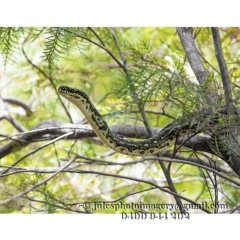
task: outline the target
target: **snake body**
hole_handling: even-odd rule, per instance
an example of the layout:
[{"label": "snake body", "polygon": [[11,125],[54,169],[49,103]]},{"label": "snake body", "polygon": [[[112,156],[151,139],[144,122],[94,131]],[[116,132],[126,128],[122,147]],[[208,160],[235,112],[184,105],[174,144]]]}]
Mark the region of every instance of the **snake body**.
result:
[{"label": "snake body", "polygon": [[180,131],[188,128],[189,124],[185,126],[177,124],[170,124],[163,129],[160,133],[153,137],[149,138],[145,140],[137,141],[127,139],[120,136],[112,132],[111,131],[107,123],[99,112],[90,100],[87,94],[83,91],[65,86],[60,86],[58,90],[59,94],[77,106],[84,115],[98,137],[108,146],[112,149],[123,154],[130,155],[143,156],[147,156],[156,154],[161,151],[167,147],[172,143],[173,139],[177,137]]}]

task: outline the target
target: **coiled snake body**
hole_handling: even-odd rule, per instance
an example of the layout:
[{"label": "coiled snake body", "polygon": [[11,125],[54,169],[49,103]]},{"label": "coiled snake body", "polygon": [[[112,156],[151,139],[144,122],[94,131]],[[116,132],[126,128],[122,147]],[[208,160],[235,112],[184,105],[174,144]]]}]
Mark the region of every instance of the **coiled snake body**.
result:
[{"label": "coiled snake body", "polygon": [[83,91],[65,86],[60,86],[58,90],[59,94],[77,106],[84,115],[98,137],[107,145],[112,149],[123,154],[130,155],[143,156],[147,156],[156,154],[161,151],[167,147],[172,143],[173,139],[177,137],[180,131],[183,131],[189,128],[189,123],[185,125],[174,124],[170,124],[167,126],[157,135],[148,139],[139,141],[135,141],[123,138],[118,135],[113,133],[104,119],[98,111],[94,106],[90,100],[87,94]]}]

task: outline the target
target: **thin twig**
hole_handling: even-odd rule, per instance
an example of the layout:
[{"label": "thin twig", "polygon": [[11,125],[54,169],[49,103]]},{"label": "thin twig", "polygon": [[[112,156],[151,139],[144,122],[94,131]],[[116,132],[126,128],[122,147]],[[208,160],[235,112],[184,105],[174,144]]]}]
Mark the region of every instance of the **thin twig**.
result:
[{"label": "thin twig", "polygon": [[[234,184],[235,185],[240,187],[240,182],[233,180],[233,178],[225,176],[224,174],[220,173],[221,169],[216,169],[213,167],[204,163],[200,164],[202,163],[193,162],[192,160],[176,159],[172,159],[164,157],[158,158],[160,157],[154,157],[146,158],[139,160],[122,163],[92,159],[88,159],[88,158],[84,156],[80,156],[76,155],[76,159],[80,158],[86,160],[88,160],[89,164],[92,162],[96,164],[102,165],[106,165],[110,166],[115,165],[115,166],[120,165],[120,166],[131,165],[151,161],[158,161],[160,160],[166,162],[174,163],[187,164],[204,169],[213,173],[217,176],[218,176]],[[47,174],[52,173],[56,171],[55,169],[50,169],[50,170],[46,168],[42,169],[39,168],[35,169],[19,167],[11,166],[0,165],[0,167],[9,169],[16,170],[9,173],[8,173],[0,175],[0,177],[4,177],[20,173],[28,172],[31,173],[38,173]],[[78,169],[74,169],[74,165],[73,168],[64,170],[63,172],[77,173]]]},{"label": "thin twig", "polygon": [[86,37],[81,35],[74,32],[73,32],[67,28],[61,28],[65,31],[76,36],[77,37],[81,38],[97,46],[107,52],[118,64],[122,69],[122,63],[116,58],[112,52],[105,47],[90,39]]},{"label": "thin twig", "polygon": [[7,204],[12,201],[16,199],[25,195],[33,190],[46,183],[53,178],[58,174],[63,171],[63,170],[69,166],[70,166],[71,163],[75,161],[76,157],[74,157],[71,159],[62,167],[53,174],[47,178],[40,182],[34,185],[25,191],[18,194],[12,197],[1,202],[0,201],[0,206],[5,205],[3,204]]},{"label": "thin twig", "polygon": [[19,122],[14,119],[9,115],[5,115],[5,116],[0,117],[0,120],[6,119],[8,121],[20,132],[22,132],[20,133],[26,132],[26,128],[19,123]]},{"label": "thin twig", "polygon": [[63,205],[63,206],[56,204],[54,204],[50,202],[38,200],[28,197],[24,196],[26,197],[23,197],[31,202],[44,203],[42,204],[47,205],[58,209],[62,209],[68,211],[78,213],[88,213],[84,211],[80,211],[76,209],[74,209],[74,210],[69,207],[70,206],[67,206],[71,204],[65,204],[61,201],[58,200],[59,203]]},{"label": "thin twig", "polygon": [[1,172],[0,175],[7,173],[11,168],[13,166],[15,166],[20,162],[29,156],[42,149],[47,146],[51,145],[52,143],[56,142],[61,139],[65,138],[65,137],[73,134],[75,132],[70,132],[65,134],[61,136],[60,136],[45,144],[44,144],[36,149],[35,149],[22,157],[12,164],[10,168]]},{"label": "thin twig", "polygon": [[[32,62],[28,57],[24,49],[24,45],[23,43],[22,51],[24,56],[28,62],[32,67],[36,69],[47,79],[49,79],[58,98],[66,113],[68,117],[72,124],[73,122],[73,120],[69,112],[61,98],[57,90],[57,88],[52,79],[51,76],[50,76],[47,74],[39,67]],[[24,42],[24,44],[27,40],[27,37]]]},{"label": "thin twig", "polygon": [[2,100],[5,102],[16,105],[22,107],[25,111],[27,115],[33,114],[32,113],[32,112],[29,106],[22,101],[18,99],[11,97],[2,97]]},{"label": "thin twig", "polygon": [[[148,132],[150,137],[154,136],[154,135],[147,119],[146,114],[144,110],[144,106],[141,103],[141,98],[140,100],[137,94],[128,68],[127,61],[124,54],[121,49],[114,30],[113,28],[110,28],[111,33],[115,44],[118,50],[123,63],[123,66],[122,66],[128,80],[129,80],[130,84],[134,97],[136,103],[140,112],[143,122]],[[184,213],[184,209],[182,208],[182,204],[181,200],[178,195],[174,185],[171,178],[170,174],[165,165],[163,161],[159,160],[159,163],[165,176],[169,186],[171,190],[175,193],[174,197],[176,201],[176,202],[180,207],[180,211]],[[158,156],[160,157],[159,153]]]},{"label": "thin twig", "polygon": [[94,34],[104,47],[105,47],[105,44],[100,37],[93,28],[89,27],[87,28]]}]

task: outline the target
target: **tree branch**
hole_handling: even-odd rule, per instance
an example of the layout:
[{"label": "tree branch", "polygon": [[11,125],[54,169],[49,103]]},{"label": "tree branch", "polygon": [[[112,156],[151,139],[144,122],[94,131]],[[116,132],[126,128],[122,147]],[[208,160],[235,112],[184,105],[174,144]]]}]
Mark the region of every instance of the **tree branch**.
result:
[{"label": "tree branch", "polygon": [[12,164],[10,168],[1,172],[1,174],[4,174],[5,173],[10,169],[11,169],[11,167],[16,165],[23,160],[29,156],[33,154],[43,148],[52,144],[53,143],[57,142],[57,141],[62,139],[68,136],[73,134],[74,133],[70,131],[69,133],[63,134],[63,135],[56,138],[55,138],[49,142],[41,146],[36,149],[33,150],[22,157]]},{"label": "tree branch", "polygon": [[25,127],[21,125],[18,121],[14,120],[10,115],[6,115],[1,117],[0,116],[0,120],[5,119],[11,123],[19,132],[24,132],[26,131]]},{"label": "tree branch", "polygon": [[[95,132],[87,125],[65,123],[55,120],[49,120],[41,123],[28,132],[20,133],[12,137],[8,138],[11,142],[0,148],[0,158],[2,158],[13,152],[22,148],[35,141],[40,141],[52,139],[55,140],[64,136],[64,139],[81,139],[93,137],[97,137],[96,136]],[[217,155],[211,147],[213,139],[209,136],[190,136],[186,135],[182,137],[175,140],[177,145],[186,147],[194,151],[201,151]],[[149,134],[145,127],[126,125],[114,125],[110,127],[112,132],[119,135],[131,138],[149,138]],[[153,135],[158,135],[163,129],[157,128],[152,128]]]},{"label": "tree branch", "polygon": [[[240,187],[240,183],[220,173],[221,172],[225,173],[229,173],[224,168],[212,166],[211,164],[204,162],[200,162],[193,158],[173,158],[172,159],[170,155],[169,158],[165,157],[162,156],[161,158],[157,157],[151,157],[138,160],[134,161],[122,162],[117,162],[95,159],[83,156],[76,155],[78,160],[79,159],[83,159],[81,160],[86,164],[93,164],[93,163],[98,165],[119,166],[134,165],[145,162],[153,161],[153,162],[161,160],[165,162],[174,163],[188,164],[197,167],[207,170],[214,173],[218,176]],[[12,166],[0,165],[0,167],[5,168],[7,169],[0,174],[0,178],[12,175],[19,173],[38,173],[47,174],[55,172],[57,170],[50,168],[37,168],[20,167]],[[62,171],[64,172],[68,172],[73,173],[77,170],[78,164],[75,166],[71,167],[71,169],[66,169]],[[11,169],[11,172],[7,172],[7,171]]]},{"label": "tree branch", "polygon": [[218,28],[213,27],[211,28],[216,56],[220,70],[223,86],[226,105],[226,113],[227,115],[226,122],[222,123],[225,124],[227,131],[216,136],[218,148],[226,160],[226,161],[240,176],[240,156],[238,138],[238,129],[237,125],[238,119],[232,116],[236,115],[234,106],[233,101],[231,83],[228,72],[227,66],[223,55],[220,36]]},{"label": "tree branch", "polygon": [[71,158],[64,166],[63,166],[55,172],[50,176],[36,184],[31,187],[23,192],[20,193],[12,197],[1,202],[0,201],[0,206],[1,206],[10,202],[16,199],[25,195],[30,192],[34,189],[37,188],[42,185],[46,183],[54,177],[61,172],[66,168],[74,161],[75,161],[76,157]]},{"label": "tree branch", "polygon": [[211,28],[212,32],[212,33],[214,45],[216,56],[220,70],[221,75],[222,79],[223,86],[225,99],[226,101],[226,105],[230,115],[233,115],[234,113],[234,108],[232,94],[231,83],[229,78],[227,66],[224,58],[221,45],[221,41],[219,32],[218,28],[214,27]]},{"label": "tree branch", "polygon": [[[43,75],[46,79],[49,79],[58,98],[58,99],[63,107],[67,115],[72,123],[73,123],[72,117],[71,116],[64,103],[60,97],[56,87],[54,83],[53,82],[52,77],[50,76],[38,66],[33,63],[28,57],[24,49],[24,45],[23,43],[22,50],[23,54],[27,61],[33,68],[37,69],[39,73]],[[24,43],[25,43],[27,39],[25,39]]]},{"label": "tree branch", "polygon": [[[154,135],[147,119],[146,114],[144,110],[144,106],[142,105],[141,100],[136,93],[136,91],[131,77],[125,56],[125,55],[121,50],[119,43],[114,30],[113,28],[110,28],[111,33],[114,41],[119,53],[121,59],[123,63],[123,69],[125,73],[128,80],[129,80],[130,86],[134,95],[135,101],[137,105],[139,110],[144,124],[146,128],[146,129],[151,137],[154,136]],[[159,165],[160,165],[165,176],[169,186],[171,190],[172,191],[176,193],[176,195],[174,195],[176,202],[180,207],[180,211],[183,212],[181,199],[179,198],[175,187],[171,178],[170,172],[168,170],[163,162],[159,160]],[[159,154],[156,155],[160,156]]]},{"label": "tree branch", "polygon": [[182,28],[178,27],[180,28],[177,28],[177,32],[181,41],[183,47],[186,54],[186,56],[191,67],[199,83],[202,84],[204,83],[208,76],[208,72],[206,68],[204,66],[201,59],[201,56],[200,56],[195,44],[192,32],[192,28],[186,27]]},{"label": "tree branch", "polygon": [[[74,132],[73,134],[65,137],[65,139],[82,139],[87,138],[96,137],[95,132],[87,125],[64,123],[57,120],[48,120],[39,124],[31,130],[26,132],[21,133],[7,139],[12,140],[12,141],[4,146],[0,148],[0,158],[2,158],[14,151],[22,148],[35,141],[39,141],[51,139],[61,136],[70,132]],[[145,127],[126,125],[114,125],[110,127],[112,132],[116,134],[130,138],[141,138],[139,139],[149,138],[149,134]],[[184,146],[188,147],[194,150],[203,151],[213,153],[212,149],[207,146],[209,140],[210,142],[210,137],[204,137],[196,136],[196,137],[185,139],[180,137],[177,141],[178,144]],[[156,135],[160,133],[162,129],[160,128],[152,128],[153,135]]]},{"label": "tree branch", "polygon": [[22,101],[18,99],[11,97],[2,97],[2,100],[5,102],[16,105],[22,107],[25,111],[27,115],[33,114],[32,113],[32,112],[29,106]]}]

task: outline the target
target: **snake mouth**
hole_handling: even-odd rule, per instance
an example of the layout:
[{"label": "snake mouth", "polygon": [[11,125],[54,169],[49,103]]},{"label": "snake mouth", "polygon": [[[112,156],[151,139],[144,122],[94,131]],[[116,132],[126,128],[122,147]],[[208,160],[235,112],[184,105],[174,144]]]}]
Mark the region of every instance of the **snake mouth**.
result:
[{"label": "snake mouth", "polygon": [[75,98],[76,99],[80,99],[81,97],[88,98],[88,95],[83,91],[73,88],[65,86],[61,86],[58,88],[58,92],[62,95],[69,97]]},{"label": "snake mouth", "polygon": [[58,88],[58,92],[60,93],[67,94],[71,94],[72,93],[74,89],[66,86],[61,86]]}]

